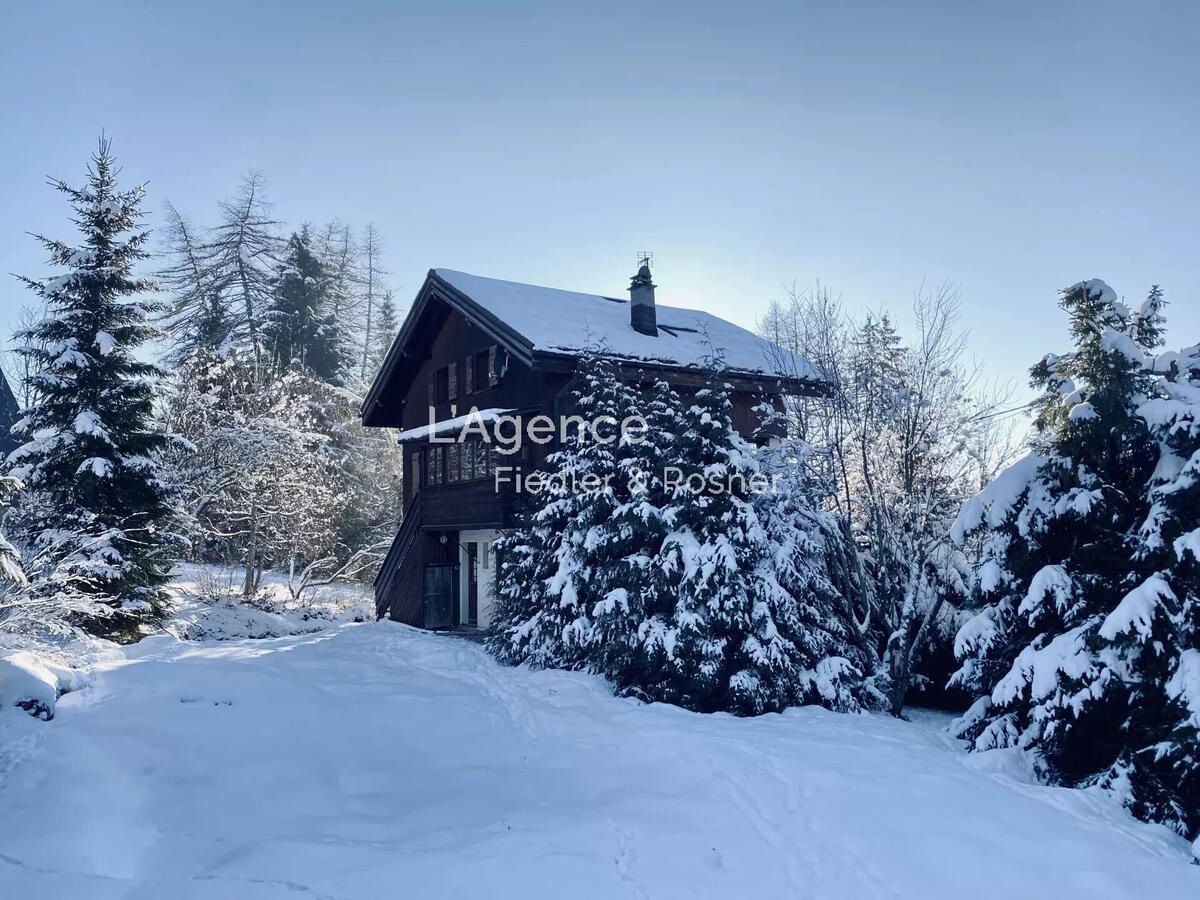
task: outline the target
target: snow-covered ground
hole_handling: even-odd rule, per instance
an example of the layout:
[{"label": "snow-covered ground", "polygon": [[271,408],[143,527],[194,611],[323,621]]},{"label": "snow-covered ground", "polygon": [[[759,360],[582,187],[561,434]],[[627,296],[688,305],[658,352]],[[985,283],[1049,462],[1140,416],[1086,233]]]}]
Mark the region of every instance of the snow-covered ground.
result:
[{"label": "snow-covered ground", "polygon": [[174,614],[166,628],[174,637],[190,640],[220,640],[274,637],[317,632],[339,622],[368,621],[374,618],[374,599],[371,586],[351,583],[336,583],[310,588],[295,599],[289,591],[287,573],[271,571],[264,574],[254,603],[247,603],[242,596],[244,568],[182,563],[173,569],[170,587]]},{"label": "snow-covered ground", "polygon": [[97,666],[90,684],[61,698],[54,720],[42,723],[14,708],[0,715],[0,861],[0,898],[329,898],[849,898],[1195,898],[1200,896],[1200,867],[1189,865],[1187,844],[1161,828],[1139,824],[1098,796],[1030,785],[1013,753],[964,756],[936,731],[937,716],[906,723],[880,716],[842,716],[810,707],[748,721],[613,698],[604,684],[586,675],[501,668],[477,644],[385,623],[336,625],[320,633],[270,639],[191,643],[158,635]]}]

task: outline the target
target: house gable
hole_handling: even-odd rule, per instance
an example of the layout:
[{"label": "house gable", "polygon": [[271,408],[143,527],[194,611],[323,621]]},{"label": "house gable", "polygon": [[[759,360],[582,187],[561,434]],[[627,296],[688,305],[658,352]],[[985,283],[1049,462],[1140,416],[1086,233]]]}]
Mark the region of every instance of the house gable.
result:
[{"label": "house gable", "polygon": [[[364,402],[362,412],[364,425],[411,429],[429,424],[431,407],[436,421],[448,419],[475,406],[514,409],[530,406],[542,393],[542,380],[533,368],[528,349],[516,344],[486,316],[476,314],[461,298],[447,295],[446,289],[431,278],[421,290]],[[498,366],[505,368],[503,379],[493,375]]]}]

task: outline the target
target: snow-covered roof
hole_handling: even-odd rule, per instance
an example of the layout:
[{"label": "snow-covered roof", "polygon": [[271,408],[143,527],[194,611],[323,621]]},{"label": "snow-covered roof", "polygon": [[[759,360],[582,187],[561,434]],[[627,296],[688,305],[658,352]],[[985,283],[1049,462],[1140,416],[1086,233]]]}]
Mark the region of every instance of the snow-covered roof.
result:
[{"label": "snow-covered roof", "polygon": [[809,361],[780,348],[745,329],[702,310],[674,307],[656,303],[658,337],[643,334],[632,327],[628,300],[495,279],[439,268],[433,273],[526,339],[535,351],[577,354],[592,346],[601,346],[614,357],[673,366],[700,367],[713,348],[723,353],[725,366],[729,371],[782,376],[800,380],[823,381],[818,371]]},{"label": "snow-covered roof", "polygon": [[429,440],[432,436],[451,434],[465,427],[469,423],[488,424],[516,410],[510,409],[490,408],[483,410],[475,410],[466,414],[429,425],[420,426],[402,431],[398,434],[396,439],[400,443]]}]

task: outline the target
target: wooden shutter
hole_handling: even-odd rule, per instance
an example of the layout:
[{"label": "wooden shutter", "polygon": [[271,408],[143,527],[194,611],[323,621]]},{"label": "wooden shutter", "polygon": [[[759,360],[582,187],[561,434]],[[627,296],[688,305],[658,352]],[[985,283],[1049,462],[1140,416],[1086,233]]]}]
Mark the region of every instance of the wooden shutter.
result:
[{"label": "wooden shutter", "polygon": [[464,395],[469,395],[475,392],[474,377],[474,356],[469,354],[465,361],[464,378],[465,386]]},{"label": "wooden shutter", "polygon": [[431,368],[428,374],[428,403],[430,407],[434,406],[436,402],[436,378],[437,370]]},{"label": "wooden shutter", "polygon": [[456,362],[451,362],[448,367],[448,398],[451,402],[457,399],[457,369],[458,367]]},{"label": "wooden shutter", "polygon": [[406,500],[409,501],[414,497],[419,489],[420,471],[420,465],[419,463],[420,455],[419,451],[411,451],[409,455],[409,465],[408,470],[405,474],[406,489]]},{"label": "wooden shutter", "polygon": [[494,344],[488,348],[488,381],[489,387],[494,387],[499,383],[499,379],[496,374],[495,368],[495,364],[498,346]]}]

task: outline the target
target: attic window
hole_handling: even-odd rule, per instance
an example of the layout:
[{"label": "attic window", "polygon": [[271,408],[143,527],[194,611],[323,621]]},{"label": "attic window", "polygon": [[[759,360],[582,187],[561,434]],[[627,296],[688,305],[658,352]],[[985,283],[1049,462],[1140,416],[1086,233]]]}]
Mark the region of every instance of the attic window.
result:
[{"label": "attic window", "polygon": [[438,403],[442,403],[446,402],[450,399],[449,394],[450,374],[449,367],[443,367],[436,370],[434,377],[434,401]]},{"label": "attic window", "polygon": [[490,371],[489,360],[490,354],[487,349],[474,354],[469,363],[472,369],[472,382],[474,391],[481,391],[488,388]]}]

